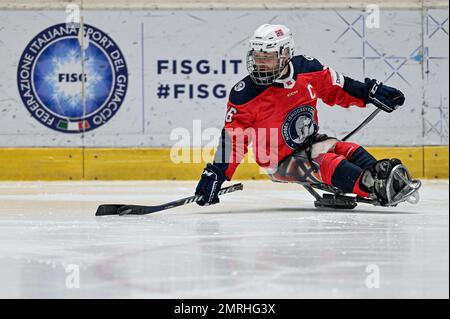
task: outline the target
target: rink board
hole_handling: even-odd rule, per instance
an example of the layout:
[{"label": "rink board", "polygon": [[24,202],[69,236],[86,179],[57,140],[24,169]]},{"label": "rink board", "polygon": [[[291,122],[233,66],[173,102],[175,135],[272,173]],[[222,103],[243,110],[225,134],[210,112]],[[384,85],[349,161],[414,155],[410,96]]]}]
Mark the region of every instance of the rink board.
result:
[{"label": "rink board", "polygon": [[[84,23],[115,43],[114,47],[122,52],[127,68],[127,91],[116,113],[112,113],[93,102],[99,108],[85,111],[82,116],[89,122],[88,132],[78,131],[80,123],[74,121],[75,116],[81,114],[79,104],[55,103],[48,91],[70,96],[69,102],[78,97],[80,84],[72,75],[80,75],[82,65],[61,59],[70,53],[57,48],[56,44],[70,45],[76,34],[58,36],[55,27],[65,23],[68,14],[63,10],[0,10],[0,67],[2,74],[0,81],[0,147],[119,148],[169,148],[176,144],[183,147],[203,147],[212,140],[211,130],[220,133],[224,123],[228,94],[239,81],[248,74],[246,67],[247,40],[258,25],[268,22],[288,25],[295,35],[296,53],[314,57],[326,66],[360,81],[367,77],[374,78],[403,91],[406,97],[406,104],[391,114],[381,113],[358,134],[358,144],[375,146],[399,146],[448,145],[448,71],[448,9],[394,10],[381,7],[379,14],[379,24],[373,23],[371,12],[363,9],[315,10],[107,10],[83,10]],[[343,137],[375,109],[371,105],[367,109],[330,107],[319,101],[317,106],[321,132],[333,136]],[[100,55],[103,49],[94,32],[86,41],[103,60],[106,70],[112,66],[104,61],[116,58],[114,54]],[[31,56],[38,64],[39,76],[31,77],[25,67]],[[27,90],[30,81],[39,100],[42,107],[35,110]],[[102,78],[102,84],[113,92],[118,88]],[[97,96],[102,89],[100,85],[87,92]],[[184,132],[187,138],[179,142],[177,132]],[[55,117],[64,112],[69,122]],[[45,44],[36,49],[36,37]],[[52,57],[57,57],[62,63],[50,63]],[[95,75],[100,69],[91,70]]]},{"label": "rink board", "polygon": [[[52,119],[60,110],[52,108],[53,115],[35,111],[28,95],[23,92],[28,75],[18,66],[27,64],[27,57],[57,56],[58,50],[50,51],[49,30],[65,22],[67,17],[65,10],[0,10],[0,29],[3,35],[0,42],[0,111],[0,180],[160,180],[167,179],[196,180],[208,158],[195,155],[197,148],[215,146],[224,122],[228,93],[246,73],[245,60],[249,36],[259,24],[267,22],[287,24],[294,32],[297,54],[311,55],[324,64],[355,79],[376,78],[403,91],[406,97],[406,104],[391,114],[382,112],[354,138],[361,145],[368,145],[377,158],[397,157],[403,160],[415,177],[448,178],[448,52],[448,10],[432,8],[395,10],[381,7],[379,25],[372,24],[372,12],[363,9],[313,10],[86,10],[82,12],[85,23],[113,41],[126,62],[128,89],[116,114],[99,112],[106,118],[92,117],[104,121],[94,128],[91,122],[87,132],[79,130],[83,123]],[[375,109],[372,105],[365,109],[330,107],[319,101],[320,132],[339,137],[345,136]],[[42,60],[41,71],[47,69],[59,75],[59,88],[66,93],[75,93],[66,89],[72,84],[64,82],[81,70],[81,64],[71,63],[63,70],[52,69],[48,58]],[[250,156],[238,169],[235,177],[243,179],[266,179]],[[193,161],[174,163],[171,152],[174,146],[189,150]],[[114,53],[108,55],[93,33],[86,40],[90,47],[104,50],[105,58],[118,62]],[[44,74],[40,74],[40,80],[30,76],[35,90],[45,85]],[[59,42],[69,44],[70,39],[51,33]],[[35,37],[46,43],[37,50]],[[167,85],[171,89],[165,96],[160,90]],[[39,100],[46,107],[51,108],[49,100]]]},{"label": "rink board", "polygon": [[[2,148],[0,152],[0,180],[129,180],[196,180],[200,175],[206,163],[212,160],[213,149],[204,151],[197,149],[184,149],[187,155],[184,162],[175,154],[182,154],[182,150],[174,151],[170,149],[158,148],[131,148],[127,149],[97,148],[90,149],[60,148]],[[412,175],[417,178],[449,178],[449,156],[448,147],[442,146],[428,146],[426,147],[400,147],[394,148],[370,147],[366,148],[378,159],[395,157],[400,159],[409,169]],[[267,178],[254,161],[253,156],[250,152],[238,168],[234,177],[236,179],[263,179]]]}]

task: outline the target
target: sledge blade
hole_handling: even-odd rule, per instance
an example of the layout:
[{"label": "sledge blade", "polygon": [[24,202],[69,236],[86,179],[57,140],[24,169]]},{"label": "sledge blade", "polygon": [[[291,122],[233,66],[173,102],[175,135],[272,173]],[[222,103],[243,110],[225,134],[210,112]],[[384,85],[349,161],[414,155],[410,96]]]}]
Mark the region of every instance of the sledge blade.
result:
[{"label": "sledge blade", "polygon": [[327,194],[323,194],[323,197],[319,200],[315,201],[314,204],[316,208],[324,208],[345,209],[354,209],[357,205],[357,201],[355,197],[344,196]]},{"label": "sledge blade", "polygon": [[118,210],[119,208],[124,206],[124,204],[102,204],[104,205],[100,205],[97,209],[95,216],[118,215],[119,214]]}]

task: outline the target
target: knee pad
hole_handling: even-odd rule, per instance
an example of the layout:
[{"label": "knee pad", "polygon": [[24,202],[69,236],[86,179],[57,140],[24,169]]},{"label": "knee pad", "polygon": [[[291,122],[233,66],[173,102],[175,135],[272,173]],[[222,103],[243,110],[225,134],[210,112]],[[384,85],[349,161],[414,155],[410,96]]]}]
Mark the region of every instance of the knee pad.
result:
[{"label": "knee pad", "polygon": [[338,141],[340,142],[336,143],[335,150],[336,153],[345,156],[349,161],[363,169],[370,168],[377,160],[361,146],[355,143]]},{"label": "knee pad", "polygon": [[355,143],[342,141],[338,141],[335,146],[334,151],[336,153],[344,156],[345,158],[350,159],[351,157],[357,149],[359,149],[361,146]]}]

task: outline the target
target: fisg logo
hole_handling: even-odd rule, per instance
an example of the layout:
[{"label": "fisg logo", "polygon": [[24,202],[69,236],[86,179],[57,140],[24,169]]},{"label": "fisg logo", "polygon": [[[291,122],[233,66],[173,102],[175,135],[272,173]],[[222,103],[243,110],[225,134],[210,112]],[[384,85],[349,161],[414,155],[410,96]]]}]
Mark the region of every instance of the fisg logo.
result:
[{"label": "fisg logo", "polygon": [[128,71],[124,56],[119,47],[107,33],[91,25],[84,24],[84,28],[79,28],[67,23],[61,23],[49,27],[36,35],[25,48],[19,61],[17,71],[17,83],[20,96],[25,107],[36,120],[50,129],[64,133],[81,133],[93,130],[105,124],[115,116],[125,99],[128,86]]}]

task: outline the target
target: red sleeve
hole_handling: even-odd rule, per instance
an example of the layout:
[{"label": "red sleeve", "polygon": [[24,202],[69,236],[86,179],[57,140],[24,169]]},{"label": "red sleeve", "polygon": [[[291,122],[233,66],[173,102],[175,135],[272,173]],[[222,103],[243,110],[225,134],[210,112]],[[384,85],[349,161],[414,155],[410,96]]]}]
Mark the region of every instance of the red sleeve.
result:
[{"label": "red sleeve", "polygon": [[321,98],[323,102],[331,106],[336,105],[346,108],[353,105],[360,107],[365,107],[366,105],[363,99],[358,98],[351,95],[344,90],[344,86],[345,78],[343,74],[337,72],[330,68],[325,68],[323,71],[315,72],[310,74],[311,78],[314,88],[317,93],[319,98]]},{"label": "red sleeve", "polygon": [[224,171],[226,178],[230,181],[239,164],[240,164],[248,150],[248,145],[252,136],[251,124],[252,125],[255,117],[251,111],[251,106],[247,104],[241,105],[236,105],[230,102],[228,102],[227,110],[224,127],[215,156],[214,163]]}]

